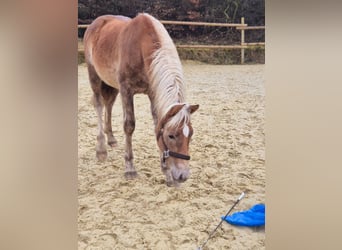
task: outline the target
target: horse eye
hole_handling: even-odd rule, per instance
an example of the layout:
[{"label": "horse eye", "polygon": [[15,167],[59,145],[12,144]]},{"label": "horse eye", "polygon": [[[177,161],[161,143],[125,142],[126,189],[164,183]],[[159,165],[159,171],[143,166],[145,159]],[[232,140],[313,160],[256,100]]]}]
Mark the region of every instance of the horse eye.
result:
[{"label": "horse eye", "polygon": [[172,135],[167,136],[171,139],[175,139],[175,137],[176,136]]}]

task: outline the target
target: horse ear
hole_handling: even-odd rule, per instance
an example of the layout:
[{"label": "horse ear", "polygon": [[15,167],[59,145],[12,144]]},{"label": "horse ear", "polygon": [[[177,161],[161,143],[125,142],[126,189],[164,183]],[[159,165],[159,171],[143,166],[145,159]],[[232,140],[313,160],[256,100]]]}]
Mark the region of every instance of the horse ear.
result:
[{"label": "horse ear", "polygon": [[160,133],[159,132],[163,127],[168,120],[175,115],[182,109],[185,104],[185,103],[183,104],[179,104],[172,106],[169,110],[162,118],[158,123],[156,129],[156,133]]},{"label": "horse ear", "polygon": [[168,112],[164,115],[163,120],[165,119],[166,121],[168,120],[175,115],[184,107],[185,103],[181,103],[183,104],[177,104],[171,107]]},{"label": "horse ear", "polygon": [[190,113],[191,114],[195,112],[199,107],[199,105],[197,104],[195,105],[190,105],[189,109]]}]

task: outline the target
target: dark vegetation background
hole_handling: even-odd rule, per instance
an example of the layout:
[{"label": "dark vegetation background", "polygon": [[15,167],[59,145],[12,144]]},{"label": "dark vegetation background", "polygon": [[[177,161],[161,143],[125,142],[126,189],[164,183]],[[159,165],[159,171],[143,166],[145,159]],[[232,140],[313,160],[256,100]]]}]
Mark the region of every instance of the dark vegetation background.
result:
[{"label": "dark vegetation background", "polygon": [[[78,0],[78,24],[89,24],[97,17],[105,14],[122,15],[131,17],[135,17],[138,13],[145,12],[150,14],[160,20],[189,21],[214,22],[227,23],[241,23],[241,17],[245,17],[245,22],[250,26],[261,26],[265,25],[265,4],[264,0]],[[234,28],[220,27],[188,26],[184,25],[165,25],[170,35],[176,44],[204,44],[231,45],[240,43],[241,32]],[[182,59],[195,59],[211,63],[238,63],[240,58],[240,50],[229,50],[225,49],[213,50],[204,49],[200,50],[190,49],[183,49],[178,51]],[[264,47],[255,47],[246,51],[246,63],[264,63]],[[265,30],[249,30],[245,32],[245,42],[265,42]],[[83,37],[84,29],[79,29],[79,37]]]}]

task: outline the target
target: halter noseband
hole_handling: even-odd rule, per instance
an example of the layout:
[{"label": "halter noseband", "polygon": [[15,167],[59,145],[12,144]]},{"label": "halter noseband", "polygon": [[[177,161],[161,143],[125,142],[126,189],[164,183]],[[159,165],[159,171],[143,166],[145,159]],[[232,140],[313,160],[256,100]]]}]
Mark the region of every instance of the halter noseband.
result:
[{"label": "halter noseband", "polygon": [[159,140],[160,136],[162,138],[162,142],[164,146],[164,152],[163,150],[162,160],[164,164],[166,160],[166,159],[170,157],[172,157],[185,160],[190,160],[190,156],[175,152],[169,150],[164,140],[163,135],[163,129],[162,127],[157,136],[157,140]]}]

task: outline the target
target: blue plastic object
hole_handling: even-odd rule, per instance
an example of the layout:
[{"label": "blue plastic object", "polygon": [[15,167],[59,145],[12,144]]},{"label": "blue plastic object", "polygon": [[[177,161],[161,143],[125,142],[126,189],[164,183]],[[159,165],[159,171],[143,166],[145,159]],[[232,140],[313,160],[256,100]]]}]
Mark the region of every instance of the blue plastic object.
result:
[{"label": "blue plastic object", "polygon": [[226,218],[225,219],[223,215],[221,218],[233,225],[250,227],[261,226],[265,225],[265,205],[263,204],[256,204],[248,210],[233,213],[232,215],[226,216]]}]

